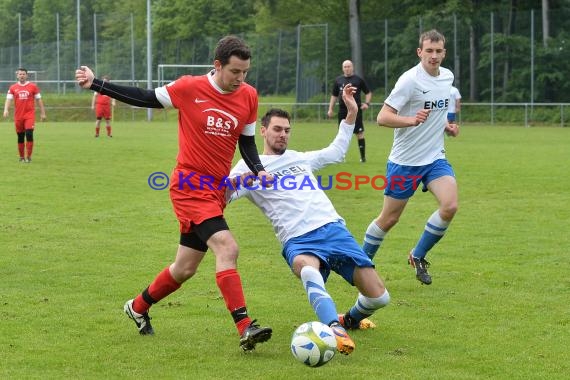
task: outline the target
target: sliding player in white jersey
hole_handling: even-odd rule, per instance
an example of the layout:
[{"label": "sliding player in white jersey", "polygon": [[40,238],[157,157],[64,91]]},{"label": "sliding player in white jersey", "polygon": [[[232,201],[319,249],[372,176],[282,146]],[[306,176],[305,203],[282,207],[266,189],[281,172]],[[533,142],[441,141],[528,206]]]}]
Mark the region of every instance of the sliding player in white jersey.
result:
[{"label": "sliding player in white jersey", "polygon": [[[347,84],[342,92],[349,111],[346,119],[341,121],[336,138],[329,146],[321,150],[305,152],[287,150],[291,130],[289,114],[285,110],[270,109],[262,120],[261,133],[264,139],[264,151],[260,158],[264,167],[277,178],[273,187],[258,186],[254,183],[243,184],[252,173],[242,159],[230,172],[236,190],[231,195],[231,201],[245,196],[262,210],[272,224],[278,238],[283,246],[282,254],[294,273],[302,282],[310,303],[320,321],[332,327],[337,339],[337,349],[343,354],[350,354],[354,348],[354,343],[344,329],[370,328],[375,326],[367,317],[388,304],[390,297],[371,260],[364,252],[347,228],[343,219],[336,211],[313,172],[329,164],[342,162],[350,144],[358,109],[353,96],[354,88]],[[337,273],[352,285],[357,287],[359,294],[355,303],[343,316],[338,314],[333,299],[324,287],[331,270]]]},{"label": "sliding player in white jersey", "polygon": [[[446,158],[444,146],[444,132],[451,136],[457,136],[459,132],[458,125],[446,122],[451,88],[454,79],[453,72],[440,66],[445,56],[445,37],[434,29],[420,35],[417,53],[421,63],[402,74],[379,112],[377,119],[378,124],[394,129],[394,139],[392,149],[388,159],[386,175],[388,182],[384,192],[384,203],[379,216],[369,224],[365,235],[363,249],[370,257],[374,257],[386,234],[398,221],[408,201],[413,195],[419,182],[423,182],[423,191],[429,190],[438,201],[439,207],[428,219],[423,233],[416,245],[409,253],[408,262],[415,270],[417,280],[426,285],[432,284],[432,279],[427,270],[429,263],[425,259],[428,252],[443,236],[457,210],[458,198],[457,184],[453,170]],[[400,178],[406,178],[405,184]]]}]

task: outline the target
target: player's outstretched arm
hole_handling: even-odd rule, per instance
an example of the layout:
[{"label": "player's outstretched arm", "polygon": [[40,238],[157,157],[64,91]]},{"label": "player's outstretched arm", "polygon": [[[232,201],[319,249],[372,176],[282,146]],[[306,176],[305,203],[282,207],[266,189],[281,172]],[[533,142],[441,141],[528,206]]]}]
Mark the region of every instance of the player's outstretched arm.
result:
[{"label": "player's outstretched arm", "polygon": [[93,72],[86,66],[81,66],[81,68],[77,70],[75,75],[77,83],[83,88],[89,89],[131,105],[144,108],[165,108],[158,100],[154,90],[149,90],[136,87],[122,86],[95,78]]},{"label": "player's outstretched arm", "polygon": [[352,84],[347,84],[343,89],[343,99],[347,107],[348,112],[344,122],[348,124],[355,124],[358,111],[358,107],[356,102],[354,98],[354,93],[356,92],[356,88],[351,85]]},{"label": "player's outstretched arm", "polygon": [[350,84],[344,86],[342,94],[343,100],[347,107],[347,116],[339,124],[337,134],[332,142],[325,148],[318,150],[305,152],[305,157],[310,163],[312,170],[316,171],[330,164],[343,162],[353,134],[354,126],[358,112],[358,107],[353,95],[357,89]]}]

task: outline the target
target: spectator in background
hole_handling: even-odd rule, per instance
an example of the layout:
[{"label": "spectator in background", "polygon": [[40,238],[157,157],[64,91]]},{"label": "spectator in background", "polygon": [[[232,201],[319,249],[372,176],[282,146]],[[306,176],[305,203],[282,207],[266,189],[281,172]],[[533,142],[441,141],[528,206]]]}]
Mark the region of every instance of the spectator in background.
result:
[{"label": "spectator in background", "polygon": [[[372,93],[369,89],[364,79],[354,73],[354,68],[353,63],[349,60],[345,60],[342,65],[343,74],[337,77],[333,85],[327,116],[331,118],[333,114],[334,107],[338,99],[339,108],[337,116],[339,125],[342,120],[346,118],[348,112],[347,107],[341,95],[345,85],[350,83],[356,90],[354,97],[359,108],[353,133],[357,135],[361,163],[366,162],[365,145],[364,128],[362,111],[369,108],[372,96]],[[365,103],[361,102],[361,93],[365,93]]]},{"label": "spectator in background", "polygon": [[458,89],[454,86],[451,87],[450,98],[448,107],[448,111],[447,118],[448,122],[452,124],[456,124],[457,120],[457,115],[459,114],[461,107],[461,95]]},{"label": "spectator in background", "polygon": [[24,68],[18,68],[16,73],[18,82],[12,85],[8,91],[3,114],[4,118],[8,117],[11,104],[14,101],[14,122],[17,135],[17,143],[19,155],[19,162],[31,163],[34,141],[33,134],[35,126],[35,107],[36,101],[40,109],[40,117],[43,122],[46,118],[45,109],[38,86],[34,83],[28,81],[28,71]]},{"label": "spectator in background", "polygon": [[[91,109],[95,111],[96,120],[95,127],[95,138],[99,137],[101,120],[105,118],[107,136],[112,138],[112,131],[111,122],[113,110],[116,101],[107,95],[103,95],[97,92],[94,92],[92,100]],[[105,75],[102,78],[103,81],[108,82],[110,81],[110,77]]]}]

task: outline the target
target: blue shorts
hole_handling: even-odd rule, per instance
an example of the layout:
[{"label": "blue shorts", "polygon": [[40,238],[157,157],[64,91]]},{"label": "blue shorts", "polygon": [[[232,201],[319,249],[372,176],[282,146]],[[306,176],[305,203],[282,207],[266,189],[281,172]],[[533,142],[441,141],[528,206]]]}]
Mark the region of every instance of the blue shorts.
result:
[{"label": "blue shorts", "polygon": [[306,254],[318,257],[321,263],[320,272],[326,282],[331,270],[335,272],[345,279],[349,284],[354,285],[353,278],[353,274],[356,267],[370,267],[374,268],[374,264],[370,258],[366,255],[355,239],[342,222],[332,222],[318,228],[301,236],[295,237],[287,241],[284,245],[282,255],[292,269],[294,259],[297,255]]},{"label": "blue shorts", "polygon": [[452,167],[446,159],[439,159],[430,164],[422,166],[412,166],[398,165],[388,160],[386,175],[387,183],[384,194],[396,199],[407,199],[411,198],[421,183],[423,184],[422,191],[427,192],[427,184],[436,179],[445,176],[450,176],[455,177]]}]

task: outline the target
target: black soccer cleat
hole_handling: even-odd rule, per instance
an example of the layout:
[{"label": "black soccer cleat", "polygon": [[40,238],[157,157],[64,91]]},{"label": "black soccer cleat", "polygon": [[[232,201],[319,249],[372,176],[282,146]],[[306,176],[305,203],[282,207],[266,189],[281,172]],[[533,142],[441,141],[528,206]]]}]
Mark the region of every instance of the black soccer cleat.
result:
[{"label": "black soccer cleat", "polygon": [[154,331],[151,325],[150,320],[148,313],[140,314],[136,312],[132,309],[133,300],[128,300],[124,306],[124,310],[127,316],[134,321],[140,334],[143,335],[154,335]]},{"label": "black soccer cleat", "polygon": [[271,337],[272,333],[272,329],[269,327],[261,327],[257,324],[255,319],[250,324],[244,331],[240,339],[240,347],[246,352],[254,350],[257,343],[262,343],[268,341]]},{"label": "black soccer cleat", "polygon": [[426,285],[430,285],[432,283],[432,279],[427,270],[430,265],[430,263],[423,258],[416,258],[410,252],[408,262],[411,266],[415,268],[416,272],[416,276],[417,280]]}]

